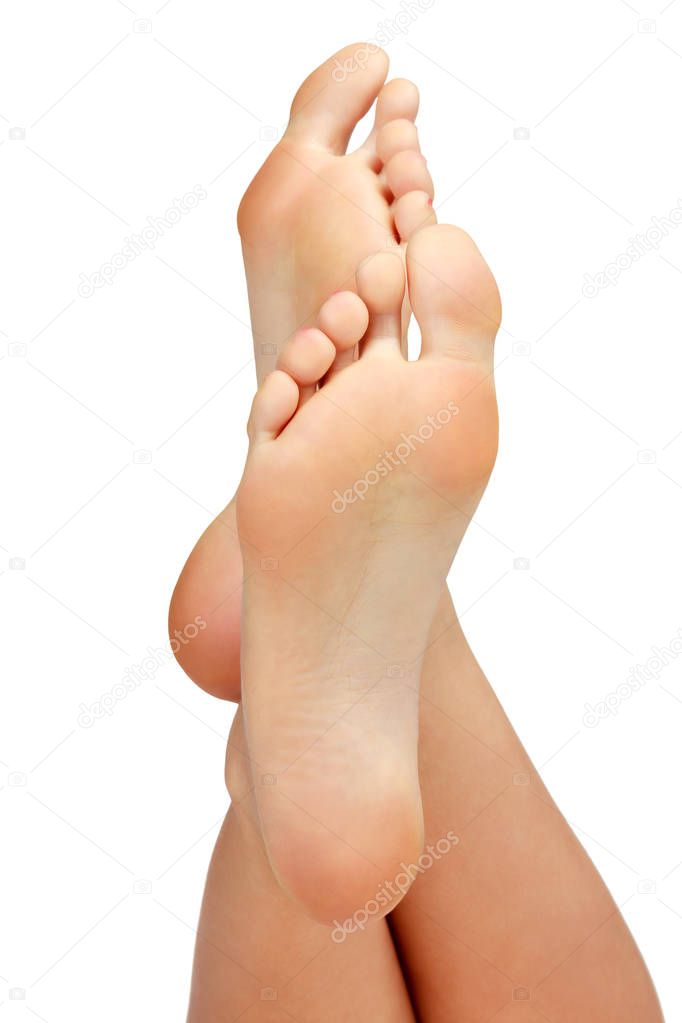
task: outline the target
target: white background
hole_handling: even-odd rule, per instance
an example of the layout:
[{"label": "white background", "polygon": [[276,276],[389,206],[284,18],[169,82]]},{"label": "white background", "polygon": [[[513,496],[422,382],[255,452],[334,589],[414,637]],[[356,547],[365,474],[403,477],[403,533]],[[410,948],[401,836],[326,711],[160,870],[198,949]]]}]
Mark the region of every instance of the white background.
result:
[{"label": "white background", "polygon": [[[184,1017],[195,925],[207,859],[226,805],[221,769],[232,708],[201,693],[170,663],[88,729],[78,725],[79,705],[100,699],[152,648],[164,644],[168,595],[193,541],[235,489],[245,451],[244,423],[254,384],[247,304],[234,216],[238,200],[284,122],[293,90],[309,69],[344,43],[371,36],[401,9],[393,0],[347,0],[335,7],[308,0],[291,4],[158,0],[67,0],[57,3],[4,0],[0,36],[1,307],[0,312],[2,699],[0,718],[1,897],[0,1021],[181,1021]],[[393,73],[415,78],[422,90],[421,137],[437,187],[438,215],[474,233],[500,280],[506,311],[498,347],[502,445],[494,478],[452,573],[455,596],[470,640],[553,793],[608,882],[650,965],[670,1023],[682,1019],[679,973],[682,923],[682,824],[680,820],[682,657],[592,730],[583,725],[584,704],[599,702],[681,629],[682,517],[682,227],[591,300],[582,294],[584,274],[598,272],[681,199],[682,2],[518,0],[437,1],[389,46]],[[103,289],[86,299],[78,296],[79,275],[94,273],[136,232],[197,184],[208,198]],[[151,451],[151,461],[135,463],[135,451]],[[151,893],[135,893],[139,880],[151,882]]]}]

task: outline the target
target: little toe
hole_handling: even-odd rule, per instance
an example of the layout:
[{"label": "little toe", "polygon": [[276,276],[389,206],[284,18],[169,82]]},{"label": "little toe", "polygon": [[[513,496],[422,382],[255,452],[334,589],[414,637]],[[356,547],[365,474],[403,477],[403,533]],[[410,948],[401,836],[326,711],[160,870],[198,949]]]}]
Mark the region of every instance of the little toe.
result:
[{"label": "little toe", "polygon": [[255,446],[269,440],[275,439],[294,415],[299,402],[299,388],[293,378],[281,370],[276,370],[267,376],[255,396],[252,406],[247,428],[251,443]]}]

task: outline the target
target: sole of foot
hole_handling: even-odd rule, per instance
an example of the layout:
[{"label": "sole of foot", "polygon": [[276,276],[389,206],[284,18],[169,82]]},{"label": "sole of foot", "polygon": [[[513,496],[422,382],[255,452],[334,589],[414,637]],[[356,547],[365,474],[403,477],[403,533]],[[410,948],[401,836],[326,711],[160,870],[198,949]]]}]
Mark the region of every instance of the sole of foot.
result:
[{"label": "sole of foot", "polygon": [[[242,617],[242,703],[261,826],[272,868],[281,885],[318,921],[340,923],[373,906],[381,917],[397,902],[386,886],[420,857],[422,822],[417,763],[419,676],[430,627],[452,560],[489,477],[497,449],[497,415],[493,381],[493,342],[500,318],[499,296],[491,273],[470,237],[455,227],[434,225],[417,232],[407,247],[407,278],[411,305],[421,330],[421,357],[410,363],[401,353],[401,309],[405,287],[403,263],[394,253],[380,252],[362,263],[357,273],[357,292],[334,297],[320,309],[318,325],[297,332],[280,353],[279,367],[266,378],[255,398],[249,424],[250,449],[236,501],[244,570]],[[350,364],[337,359],[352,349],[359,354]]]},{"label": "sole of foot", "polygon": [[[415,123],[419,100],[417,86],[400,78],[385,84],[389,61],[382,49],[368,54],[365,44],[354,44],[341,50],[312,73],[295,95],[286,132],[246,191],[239,208],[238,219],[248,285],[259,382],[273,369],[282,346],[299,326],[312,324],[323,301],[334,292],[355,287],[355,269],[364,258],[383,247],[395,249],[421,224],[432,222],[433,183],[421,152]],[[375,125],[364,143],[352,152],[346,152],[354,128],[375,102]]]},{"label": "sole of foot", "polygon": [[[355,270],[361,261],[381,248],[399,253],[418,228],[435,223],[432,181],[421,153],[415,123],[419,99],[416,85],[400,78],[385,83],[389,60],[381,49],[369,53],[365,44],[353,44],[338,52],[310,75],[294,97],[288,129],[251,184],[241,202],[238,219],[245,260],[254,338],[257,377],[260,383],[275,366],[287,340],[300,325],[315,324],[321,304],[335,291],[355,288]],[[213,695],[238,701],[240,692],[239,651],[242,563],[236,532],[235,509],[232,501],[200,538],[181,573],[171,601],[169,624],[179,662],[190,678]],[[362,146],[350,153],[345,153],[352,130],[375,102],[374,128]],[[207,627],[190,643],[183,642],[185,626],[200,614]],[[405,304],[401,321],[404,344],[409,310]],[[356,353],[349,349],[338,358],[350,362]]]}]

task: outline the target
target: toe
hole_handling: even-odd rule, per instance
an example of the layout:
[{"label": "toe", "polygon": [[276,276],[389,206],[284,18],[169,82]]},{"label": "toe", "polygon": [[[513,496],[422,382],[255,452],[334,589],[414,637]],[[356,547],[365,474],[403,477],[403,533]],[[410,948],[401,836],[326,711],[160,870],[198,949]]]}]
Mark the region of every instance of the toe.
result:
[{"label": "toe", "polygon": [[419,93],[417,87],[411,81],[403,79],[394,79],[383,86],[377,98],[375,119],[373,128],[361,150],[375,154],[379,133],[389,123],[396,120],[412,122],[416,119],[419,103]]},{"label": "toe", "polygon": [[422,334],[422,356],[447,355],[465,359],[479,359],[492,360],[493,343],[501,318],[501,304],[495,279],[473,240],[461,229],[448,225],[435,225],[416,232],[408,245],[406,254],[410,302]]},{"label": "toe", "polygon": [[394,202],[392,209],[395,226],[401,241],[408,241],[416,231],[436,223],[436,216],[433,206],[433,201],[427,192],[416,191],[406,193]]},{"label": "toe", "polygon": [[337,352],[343,353],[357,345],[364,335],[367,329],[369,318],[369,312],[364,302],[355,292],[345,291],[331,296],[321,308],[318,318],[319,326],[333,343]]},{"label": "toe", "polygon": [[419,92],[417,86],[411,81],[404,79],[394,79],[384,85],[378,96],[375,120],[375,130],[378,130],[391,121],[399,119],[414,121],[417,115],[419,104]]},{"label": "toe", "polygon": [[285,344],[277,363],[277,368],[289,374],[299,386],[307,386],[315,384],[329,368],[336,354],[335,346],[326,335],[319,329],[312,327],[297,330],[291,339]]},{"label": "toe", "polygon": [[251,442],[255,445],[276,438],[295,413],[299,399],[299,388],[293,378],[281,370],[276,370],[268,375],[257,392],[253,402],[247,428]]},{"label": "toe", "polygon": [[404,119],[400,119],[389,122],[378,131],[376,142],[376,151],[382,163],[386,163],[395,155],[404,150],[419,152],[419,145],[417,128],[413,122]]},{"label": "toe", "polygon": [[371,106],[384,83],[388,68],[388,59],[383,50],[373,44],[357,43],[340,50],[311,74],[300,87],[293,101],[287,135],[309,144],[321,145],[336,153],[343,153],[355,126]]},{"label": "toe", "polygon": [[389,188],[397,200],[408,192],[417,190],[425,192],[432,198],[434,194],[433,183],[424,158],[421,153],[411,150],[397,152],[386,164],[384,168],[384,175]]},{"label": "toe", "polygon": [[318,322],[319,326],[329,337],[335,346],[337,354],[326,379],[329,380],[355,361],[357,354],[357,347],[366,332],[369,320],[369,312],[361,298],[354,292],[344,291],[331,296],[319,311]]},{"label": "toe", "polygon": [[358,292],[369,312],[369,323],[363,339],[362,350],[363,356],[370,353],[388,351],[400,354],[401,334],[401,316],[405,285],[403,264],[399,254],[388,252],[379,252],[367,259],[359,268],[357,274],[357,284]]}]

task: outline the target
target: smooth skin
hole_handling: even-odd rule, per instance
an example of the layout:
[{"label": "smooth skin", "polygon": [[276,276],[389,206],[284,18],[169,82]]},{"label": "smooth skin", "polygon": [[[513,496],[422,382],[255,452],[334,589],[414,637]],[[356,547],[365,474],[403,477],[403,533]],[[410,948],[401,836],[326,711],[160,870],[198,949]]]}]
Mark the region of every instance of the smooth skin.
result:
[{"label": "smooth skin", "polygon": [[[355,289],[358,264],[381,249],[400,253],[416,229],[434,223],[432,181],[420,152],[414,120],[418,109],[418,90],[413,83],[399,78],[385,84],[389,60],[381,49],[370,56],[365,66],[338,83],[333,69],[364,52],[364,43],[343,48],[305,80],[293,101],[288,129],[243,196],[238,215],[250,301],[257,379],[260,384],[275,367],[285,345],[299,327],[313,326],[335,300],[335,293]],[[214,695],[237,701],[240,697],[240,632],[242,565],[237,533],[235,504],[232,500],[198,541],[181,573],[170,606],[170,630],[184,628],[190,609],[201,604],[209,628],[177,654],[181,666],[196,683]],[[366,142],[355,152],[344,153],[353,128],[375,102],[375,125]],[[403,146],[416,157],[409,176],[399,162],[399,178],[391,169]],[[352,348],[338,355],[339,366],[352,361],[356,353]],[[408,309],[402,309],[403,348],[406,344]],[[222,569],[216,572],[216,556]]]},{"label": "smooth skin", "polygon": [[349,1023],[364,1020],[380,1023],[414,1023],[413,1011],[389,930],[383,920],[338,942],[331,942],[329,928],[310,920],[283,892],[274,878],[264,848],[255,804],[251,764],[245,750],[242,717],[238,710],[228,744],[227,774],[232,803],[222,828],[210,864],[198,928],[188,1023],[292,1023]]},{"label": "smooth skin", "polygon": [[[245,576],[242,621],[242,696],[248,748],[268,783],[255,786],[266,850],[279,881],[314,918],[328,923],[348,917],[376,894],[383,881],[418,859],[424,845],[417,759],[419,675],[429,631],[452,560],[489,477],[497,449],[497,416],[492,374],[493,343],[501,308],[494,279],[471,239],[456,227],[436,224],[416,232],[406,251],[410,301],[422,333],[421,358],[409,363],[401,353],[401,313],[406,282],[401,258],[392,252],[379,252],[359,267],[356,288],[367,309],[368,329],[353,340],[360,345],[360,358],[340,369],[334,366],[336,329],[330,338],[317,328],[295,336],[255,397],[249,425],[250,449],[236,501]],[[313,370],[325,386],[306,397]],[[298,379],[284,369],[297,361]]]},{"label": "smooth skin", "polygon": [[[653,987],[631,936],[589,860],[542,786],[462,634],[445,590],[431,629],[423,667],[420,697],[420,775],[427,843],[453,827],[462,837],[455,851],[419,878],[389,919],[418,1018],[429,1020],[575,1021],[659,1023],[662,1018]],[[181,626],[199,611],[210,621],[200,648],[195,645],[185,666],[200,685],[227,698],[238,696],[239,611],[242,567],[231,510],[207,531],[188,563],[175,592],[170,620]],[[263,932],[260,919],[268,914],[269,897],[255,907],[241,878],[240,854],[252,855],[249,847],[228,846],[220,839],[209,877],[202,921],[214,921],[216,945],[229,941],[238,927],[242,937]],[[295,330],[298,311],[284,289],[272,288],[272,299],[265,299],[267,251],[253,239],[244,249],[254,318],[276,330],[275,309],[289,336]],[[236,1018],[217,1008],[238,997],[241,982],[234,980],[227,997],[222,969],[199,940],[195,967],[208,1002],[194,988],[190,1019]],[[338,963],[343,987],[313,1019],[381,1019],[375,1009],[344,1012],[345,1001],[356,984],[355,966],[341,957],[339,945],[322,976],[331,980],[332,961]],[[369,67],[369,76],[356,72],[342,108],[350,117],[364,113],[383,81],[385,70]],[[393,987],[395,959],[386,955],[385,922],[373,928],[379,939],[370,967],[379,990],[382,977]],[[221,915],[228,891],[239,894],[243,885],[250,911],[247,920],[232,907]],[[233,820],[245,814],[244,802],[236,798],[235,770],[229,770]],[[317,234],[330,246],[334,231],[318,207]],[[274,362],[256,344],[256,357],[260,379]],[[325,65],[309,79],[310,104],[326,82],[318,77]],[[267,944],[253,955],[252,963],[270,962],[274,950]],[[326,295],[315,295],[315,306],[299,322],[318,316]],[[291,1018],[265,1015],[265,1003],[251,1007],[252,1019]],[[250,246],[264,255],[260,269],[245,255]],[[327,123],[339,115],[337,106],[316,118]],[[284,207],[273,175],[271,202]],[[291,901],[286,926],[300,917]],[[268,893],[267,866],[257,885]],[[298,196],[300,213],[306,213],[304,188]],[[350,242],[360,246],[365,223]],[[520,771],[531,784],[513,784]],[[329,289],[354,286],[346,278]],[[343,60],[357,48],[351,46],[337,56]],[[309,973],[311,998],[317,983]],[[350,198],[346,216],[357,207]],[[352,97],[364,98],[354,108]],[[327,198],[337,194],[331,185]]]}]

